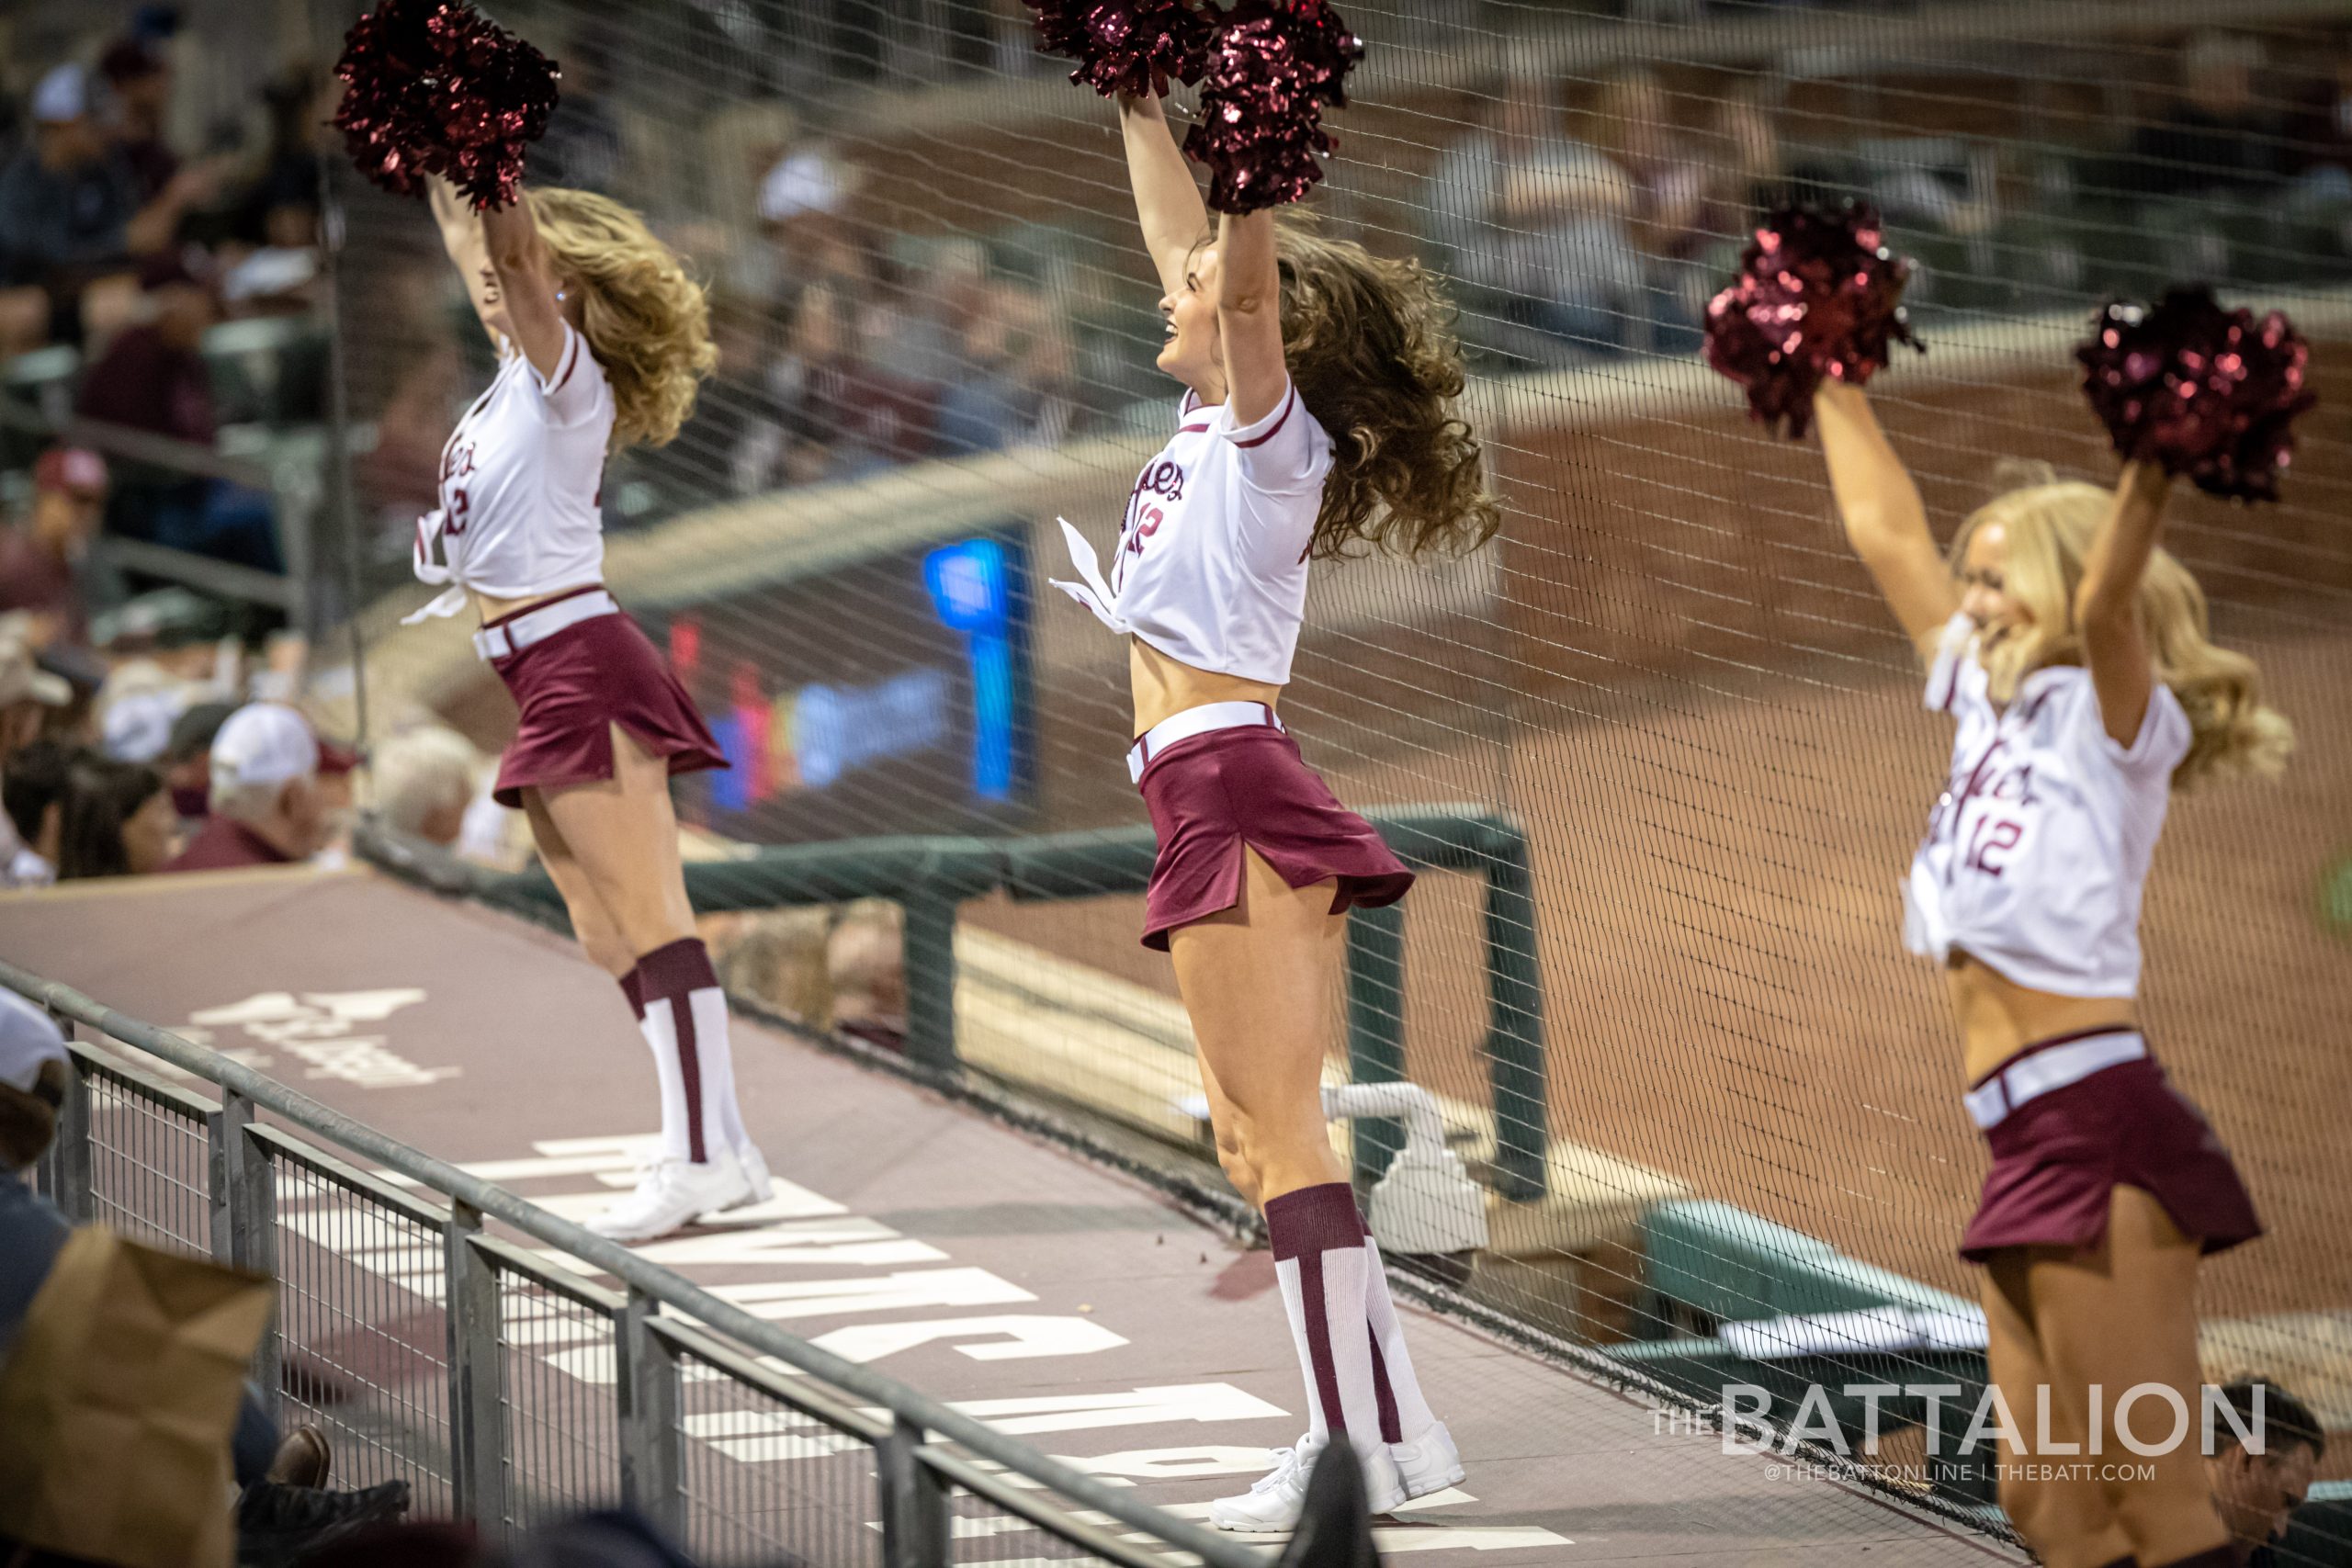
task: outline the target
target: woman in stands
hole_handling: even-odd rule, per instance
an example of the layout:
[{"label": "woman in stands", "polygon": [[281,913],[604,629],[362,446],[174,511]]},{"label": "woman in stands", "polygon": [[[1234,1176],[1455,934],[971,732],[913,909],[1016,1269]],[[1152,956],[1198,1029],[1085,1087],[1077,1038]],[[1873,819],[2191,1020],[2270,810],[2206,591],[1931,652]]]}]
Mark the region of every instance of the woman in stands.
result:
[{"label": "woman in stands", "polygon": [[1476,547],[1494,532],[1498,508],[1483,487],[1478,446],[1452,409],[1465,378],[1437,288],[1421,269],[1276,223],[1269,212],[1210,219],[1155,98],[1121,100],[1125,143],[1145,243],[1163,285],[1167,336],[1157,364],[1186,388],[1174,436],[1135,483],[1107,581],[1088,544],[1065,524],[1084,583],[1060,585],[1130,638],[1135,742],[1127,757],[1159,839],[1144,942],[1170,953],[1197,1044],[1221,1161],[1241,1193],[1263,1209],[1307,1389],[1312,1431],[1250,1493],[1212,1505],[1215,1523],[1232,1530],[1292,1529],[1315,1454],[1334,1436],[1351,1441],[1363,1461],[1375,1512],[1455,1483],[1463,1474],[1450,1438],[1419,1394],[1383,1272],[1329,1134],[1319,1096],[1347,909],[1397,900],[1413,877],[1365,821],[1341,806],[1308,767],[1276,714],[1299,632],[1310,559],[1369,546],[1401,555]]},{"label": "woman in stands", "polygon": [[177,850],[178,818],[162,773],[146,765],[121,761],[93,752],[73,757],[66,768],[59,818],[57,879],[62,881],[152,874],[164,870]]},{"label": "woman in stands", "polygon": [[[2000,1498],[2022,1535],[2051,1568],[2230,1564],[2229,1535],[2211,1506],[2196,1437],[2200,1379],[2193,1296],[2199,1258],[2254,1237],[2261,1227],[2232,1162],[2198,1110],[2168,1086],[2138,1029],[2141,893],[2173,787],[2223,772],[2275,772],[2291,743],[2288,724],[2262,702],[2253,663],[2209,642],[2203,594],[2183,566],[2155,545],[2168,481],[2153,465],[2128,464],[2114,492],[2043,475],[2000,496],[1964,521],[1947,559],[1934,546],[1919,494],[1857,389],[1830,381],[1815,401],[1832,486],[1849,539],[1929,669],[1926,704],[1957,721],[1950,779],[1910,869],[1905,944],[1941,964],[1966,1043],[1967,1108],[1989,1142],[1993,1163],[1961,1251],[1984,1267],[1990,1370],[2020,1433],[2046,1431],[2072,1459],[2003,1449]],[[2119,1443],[2118,1398],[2146,1383],[2178,1390],[2190,1410],[2189,1437],[2169,1451],[2141,1458]],[[2154,1483],[2103,1480],[2087,1433],[2105,1433],[2108,1460],[2155,1466]],[[2164,1400],[2142,1400],[2133,1430],[2160,1443]]]},{"label": "woman in stands", "polygon": [[442,454],[439,509],[420,522],[416,575],[452,587],[424,614],[452,615],[472,604],[482,622],[475,645],[512,691],[522,713],[517,736],[500,761],[496,798],[526,811],[540,854],[589,955],[618,979],[656,1060],[662,1107],[661,1149],[633,1193],[590,1225],[616,1239],[643,1239],[769,1195],[765,1164],[745,1133],[735,1098],[725,1003],[687,900],[668,782],[673,773],[727,765],[710,733],[658,651],[602,586],[601,492],[603,462],[615,444],[668,442],[679,429],[713,360],[704,294],[635,213],[597,194],[557,188],[532,190],[512,206],[477,213],[439,180],[431,188],[443,242],[501,358],[497,375],[459,422]]}]

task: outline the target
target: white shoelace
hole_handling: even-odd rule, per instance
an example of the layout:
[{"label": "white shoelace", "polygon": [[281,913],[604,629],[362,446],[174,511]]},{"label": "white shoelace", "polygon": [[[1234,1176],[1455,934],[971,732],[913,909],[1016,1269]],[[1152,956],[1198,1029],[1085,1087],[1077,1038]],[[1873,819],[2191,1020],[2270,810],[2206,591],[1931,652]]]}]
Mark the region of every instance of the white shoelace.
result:
[{"label": "white shoelace", "polygon": [[1305,1452],[1311,1445],[1309,1438],[1303,1436],[1296,1445],[1272,1450],[1274,1464],[1271,1471],[1253,1483],[1250,1490],[1254,1494],[1272,1490],[1285,1482],[1293,1471],[1305,1463]]}]

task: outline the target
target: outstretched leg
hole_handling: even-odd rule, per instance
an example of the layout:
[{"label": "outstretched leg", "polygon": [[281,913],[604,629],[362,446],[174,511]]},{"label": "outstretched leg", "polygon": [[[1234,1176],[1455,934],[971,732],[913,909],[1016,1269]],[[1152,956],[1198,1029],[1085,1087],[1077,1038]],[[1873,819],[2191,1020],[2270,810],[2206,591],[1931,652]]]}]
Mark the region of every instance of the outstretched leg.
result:
[{"label": "outstretched leg", "polygon": [[1373,1252],[1343,1168],[1332,1146],[1321,1102],[1321,1068],[1332,1033],[1344,922],[1331,914],[1331,882],[1294,889],[1257,852],[1246,849],[1239,899],[1232,908],[1177,930],[1170,942],[1179,984],[1192,1021],[1222,1162],[1238,1187],[1263,1209],[1306,1389],[1311,1430],[1298,1455],[1250,1495],[1213,1504],[1212,1519],[1228,1529],[1281,1529],[1295,1526],[1313,1453],[1332,1437],[1348,1439],[1364,1460],[1374,1506],[1384,1512],[1405,1498],[1387,1444],[1398,1420],[1394,1392],[1385,1398],[1374,1369],[1383,1359],[1371,1323]]},{"label": "outstretched leg", "polygon": [[633,959],[633,976],[623,982],[640,1011],[640,1027],[655,1056],[662,1100],[662,1157],[631,1200],[594,1224],[604,1233],[634,1240],[663,1233],[711,1211],[763,1197],[766,1173],[744,1130],[734,1088],[726,1004],[686,897],[665,760],[653,756],[616,724],[613,728],[614,773],[605,780],[543,792],[533,824],[546,818],[577,873]]}]

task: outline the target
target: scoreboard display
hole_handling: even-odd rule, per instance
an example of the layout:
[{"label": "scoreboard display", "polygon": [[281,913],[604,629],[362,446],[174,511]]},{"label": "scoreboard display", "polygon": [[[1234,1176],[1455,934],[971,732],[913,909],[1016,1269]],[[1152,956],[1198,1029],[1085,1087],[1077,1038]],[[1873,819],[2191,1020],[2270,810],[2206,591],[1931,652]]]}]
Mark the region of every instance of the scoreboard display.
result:
[{"label": "scoreboard display", "polygon": [[697,602],[646,620],[733,764],[729,772],[695,774],[679,781],[681,811],[724,837],[757,843],[797,842],[881,834],[989,832],[1021,826],[1033,802],[1028,564],[1018,531],[986,529],[944,543],[866,558],[824,572]]}]

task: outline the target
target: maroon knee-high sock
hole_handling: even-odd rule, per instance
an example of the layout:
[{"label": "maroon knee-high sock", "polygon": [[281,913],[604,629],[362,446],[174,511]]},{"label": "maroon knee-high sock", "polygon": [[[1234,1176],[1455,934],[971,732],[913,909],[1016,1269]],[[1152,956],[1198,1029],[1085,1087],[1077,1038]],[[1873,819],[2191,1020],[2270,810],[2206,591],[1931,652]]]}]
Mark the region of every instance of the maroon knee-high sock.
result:
[{"label": "maroon knee-high sock", "polygon": [[724,998],[704,942],[686,937],[642,955],[635,973],[643,1007],[641,1029],[656,1058],[662,1090],[663,1149],[671,1156],[704,1164],[727,1145],[721,1126],[733,1094]]},{"label": "maroon knee-high sock", "polygon": [[1366,1310],[1366,1233],[1351,1187],[1342,1181],[1302,1189],[1268,1201],[1265,1211],[1277,1276],[1305,1377],[1310,1410],[1310,1434],[1317,1438],[1351,1436],[1361,1444],[1385,1440],[1384,1427],[1395,1425],[1393,1406],[1384,1412],[1374,1371],[1374,1342]]},{"label": "maroon knee-high sock", "polygon": [[633,1016],[641,1022],[645,1010],[645,1005],[640,969],[633,968],[628,973],[619,977],[617,983],[631,1009]]}]

